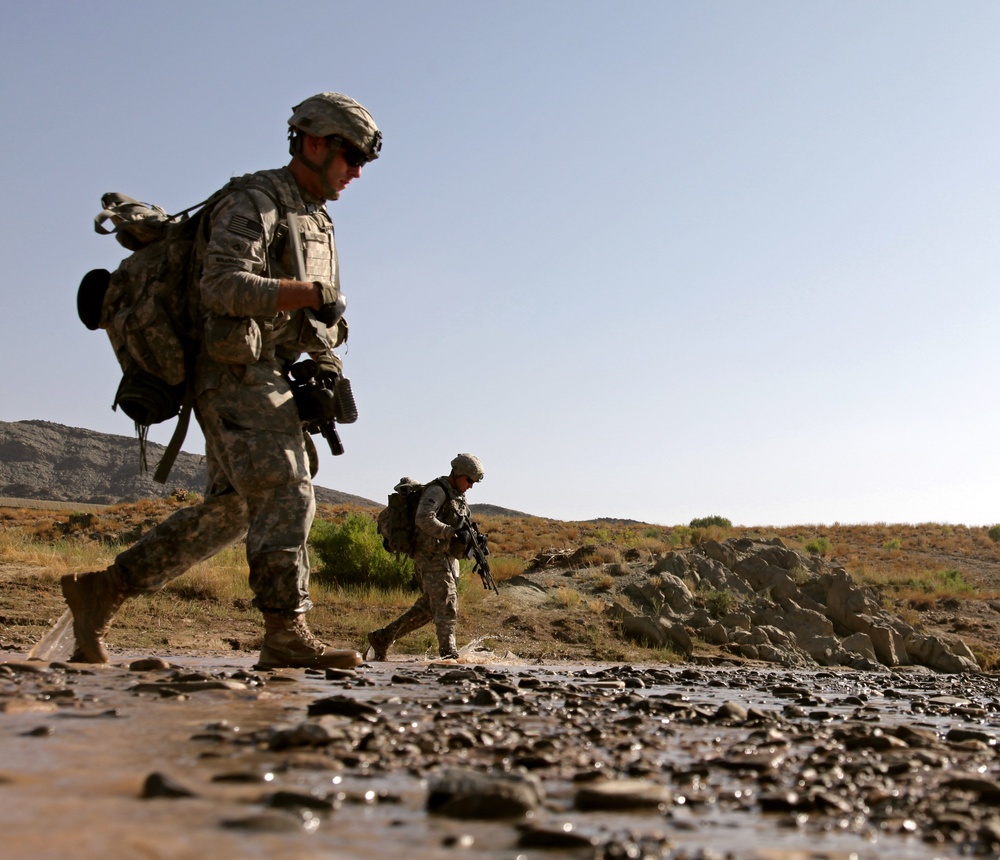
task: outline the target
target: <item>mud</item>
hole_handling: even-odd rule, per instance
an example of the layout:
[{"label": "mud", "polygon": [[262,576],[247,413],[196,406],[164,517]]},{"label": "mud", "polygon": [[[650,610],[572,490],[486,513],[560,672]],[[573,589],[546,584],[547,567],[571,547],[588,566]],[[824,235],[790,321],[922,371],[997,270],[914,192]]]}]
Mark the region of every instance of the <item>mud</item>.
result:
[{"label": "mud", "polygon": [[165,660],[121,657],[104,668],[26,660],[18,654],[0,655],[0,855],[20,858],[303,858],[667,858],[675,860],[841,860],[991,857],[1000,852],[999,678],[991,675],[940,675],[920,668],[877,672],[590,665],[528,665],[473,650],[459,664],[403,660],[364,665],[354,672],[253,671],[251,658],[223,654]]}]

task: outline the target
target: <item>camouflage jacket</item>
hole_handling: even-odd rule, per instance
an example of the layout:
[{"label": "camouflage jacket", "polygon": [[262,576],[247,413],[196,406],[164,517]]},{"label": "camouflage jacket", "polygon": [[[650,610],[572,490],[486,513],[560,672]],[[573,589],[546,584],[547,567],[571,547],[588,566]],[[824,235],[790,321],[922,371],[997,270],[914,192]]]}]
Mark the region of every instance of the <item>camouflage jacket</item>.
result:
[{"label": "camouflage jacket", "polygon": [[332,332],[303,310],[277,312],[278,280],[296,277],[294,254],[285,217],[288,212],[298,213],[305,265],[304,280],[320,280],[339,285],[338,263],[331,220],[324,204],[303,194],[287,167],[250,174],[234,181],[232,190],[213,205],[199,243],[200,272],[197,278],[197,315],[201,325],[201,347],[198,365],[197,390],[213,387],[228,365],[247,365],[260,361],[293,360],[305,351],[314,357],[332,356],[332,348],[346,337],[346,325]]},{"label": "camouflage jacket", "polygon": [[428,484],[423,492],[417,508],[415,519],[418,549],[439,541],[448,541],[453,537],[463,519],[471,515],[463,493],[453,490],[447,477],[442,477]]}]

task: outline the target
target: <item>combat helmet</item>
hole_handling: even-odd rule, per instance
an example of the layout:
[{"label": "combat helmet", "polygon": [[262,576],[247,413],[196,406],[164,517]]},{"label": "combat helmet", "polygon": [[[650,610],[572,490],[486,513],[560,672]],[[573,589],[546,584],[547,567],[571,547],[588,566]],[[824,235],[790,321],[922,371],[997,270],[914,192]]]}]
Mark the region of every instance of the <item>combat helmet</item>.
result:
[{"label": "combat helmet", "polygon": [[474,483],[484,480],[484,470],[481,462],[476,456],[466,453],[459,453],[451,462],[451,466],[452,474],[464,476]]},{"label": "combat helmet", "polygon": [[292,108],[292,115],[288,121],[290,138],[294,143],[296,130],[317,137],[337,136],[357,147],[370,162],[378,158],[382,143],[382,136],[370,113],[354,99],[340,93],[324,92],[310,97]]}]

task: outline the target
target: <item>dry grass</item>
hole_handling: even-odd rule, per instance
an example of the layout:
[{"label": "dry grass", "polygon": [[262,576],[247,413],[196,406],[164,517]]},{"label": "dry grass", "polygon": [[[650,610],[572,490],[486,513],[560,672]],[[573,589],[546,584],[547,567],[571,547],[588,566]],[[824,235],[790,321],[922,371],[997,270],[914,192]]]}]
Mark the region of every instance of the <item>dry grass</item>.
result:
[{"label": "dry grass", "polygon": [[[550,624],[528,624],[516,609],[485,589],[465,563],[460,589],[460,626],[508,648],[515,642],[525,657],[583,651],[612,661],[617,653],[657,660],[653,652],[624,648],[603,623],[601,594],[612,590],[616,570],[633,561],[646,561],[680,547],[732,537],[778,538],[797,551],[820,554],[881,593],[892,609],[916,627],[922,614],[946,600],[991,599],[1000,596],[1000,545],[991,539],[987,528],[934,524],[807,525],[777,528],[659,526],[600,522],[564,522],[542,518],[481,516],[478,521],[490,538],[492,574],[498,582],[521,574],[532,558],[544,551],[591,548],[588,563],[594,572],[576,581],[578,592],[556,571],[535,578],[552,590]],[[103,568],[120,548],[194,498],[185,496],[116,506],[99,513],[0,509],[0,563],[37,569],[35,582],[55,608],[59,605],[57,577],[64,572]],[[220,647],[252,647],[259,637],[259,615],[252,609],[242,546],[235,546],[194,569],[156,596],[129,602],[118,621],[119,636],[138,647],[194,641],[199,628],[219,630]],[[416,593],[327,589],[314,580],[311,624],[333,641],[364,647],[366,631],[385,624],[413,603]],[[432,629],[424,629],[398,644],[403,653],[423,653],[436,647]],[[320,506],[319,517],[338,522],[354,512],[374,516],[373,510],[341,506]],[[983,653],[984,665],[1000,664],[1000,658]],[[573,630],[560,629],[560,621],[573,617]]]}]

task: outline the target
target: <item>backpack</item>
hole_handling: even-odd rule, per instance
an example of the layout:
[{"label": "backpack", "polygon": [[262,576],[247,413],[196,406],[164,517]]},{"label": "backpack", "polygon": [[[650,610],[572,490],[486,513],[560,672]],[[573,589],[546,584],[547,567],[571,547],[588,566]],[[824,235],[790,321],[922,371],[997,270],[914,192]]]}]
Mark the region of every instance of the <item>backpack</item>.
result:
[{"label": "backpack", "polygon": [[383,545],[386,551],[399,555],[413,556],[416,544],[416,513],[419,502],[425,488],[430,485],[419,483],[408,477],[403,477],[388,497],[387,506],[377,516],[378,531],[383,540]]},{"label": "backpack", "polygon": [[178,417],[178,424],[152,479],[164,484],[186,435],[194,400],[191,371],[197,351],[188,291],[194,277],[195,249],[204,214],[240,180],[233,180],[206,200],[171,216],[163,209],[114,192],[102,195],[102,211],[95,217],[94,230],[103,235],[114,234],[118,242],[132,253],[112,272],[99,268],[86,273],[77,292],[77,313],[89,330],[105,329],[123,373],[112,406],[133,420],[140,445],[140,473],[147,472],[146,441],[150,426]]}]

